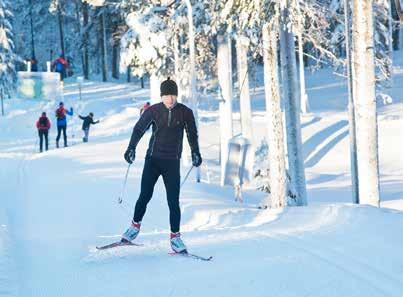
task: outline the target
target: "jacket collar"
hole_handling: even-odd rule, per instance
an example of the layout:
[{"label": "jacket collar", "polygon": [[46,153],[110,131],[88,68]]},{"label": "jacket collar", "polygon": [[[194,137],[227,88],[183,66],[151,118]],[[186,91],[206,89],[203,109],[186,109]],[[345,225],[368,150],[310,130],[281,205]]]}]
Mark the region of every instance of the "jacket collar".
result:
[{"label": "jacket collar", "polygon": [[175,103],[171,108],[167,108],[163,102],[161,102],[161,103],[166,110],[173,110],[177,105],[178,107],[178,102]]}]

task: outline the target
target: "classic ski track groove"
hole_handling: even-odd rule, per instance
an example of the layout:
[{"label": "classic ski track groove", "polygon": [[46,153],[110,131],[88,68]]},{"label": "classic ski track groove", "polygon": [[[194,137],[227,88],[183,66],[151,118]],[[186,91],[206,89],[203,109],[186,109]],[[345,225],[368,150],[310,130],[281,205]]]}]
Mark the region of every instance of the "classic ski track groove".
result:
[{"label": "classic ski track groove", "polygon": [[[323,252],[316,248],[311,245],[308,247],[304,247],[297,241],[305,243],[303,244],[308,246],[307,240],[297,239],[284,234],[280,236],[288,239],[287,240],[276,237],[277,240],[287,245],[291,245],[295,248],[311,256],[320,261],[332,266],[341,271],[350,275],[357,280],[364,282],[370,287],[377,291],[386,297],[397,296],[390,292],[386,292],[385,289],[387,287],[381,288],[374,284],[379,276],[377,272],[375,272],[376,275],[369,278],[367,275],[371,271],[365,270],[365,274],[357,267],[351,266],[351,260],[357,264],[366,268],[367,265],[360,263],[355,260],[351,259],[342,259],[347,258],[345,254],[337,253],[326,246],[326,252],[330,252],[337,255],[342,257],[335,258],[329,259]],[[386,277],[384,281],[389,281]],[[402,286],[397,288],[401,290]]]}]

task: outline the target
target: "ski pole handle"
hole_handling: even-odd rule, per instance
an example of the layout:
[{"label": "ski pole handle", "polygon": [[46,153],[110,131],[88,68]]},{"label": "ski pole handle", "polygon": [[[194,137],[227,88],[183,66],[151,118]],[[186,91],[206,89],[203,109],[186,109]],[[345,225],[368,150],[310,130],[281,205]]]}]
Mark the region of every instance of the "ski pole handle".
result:
[{"label": "ski pole handle", "polygon": [[123,197],[126,187],[128,176],[131,164],[129,164],[127,169],[126,171],[125,178],[124,180],[122,189],[120,194],[118,198],[118,202],[120,205],[123,201]]}]

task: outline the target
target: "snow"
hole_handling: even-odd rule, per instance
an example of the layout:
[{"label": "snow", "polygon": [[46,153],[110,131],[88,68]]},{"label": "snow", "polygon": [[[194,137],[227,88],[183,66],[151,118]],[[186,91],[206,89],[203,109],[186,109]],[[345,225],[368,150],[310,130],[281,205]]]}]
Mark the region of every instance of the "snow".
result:
[{"label": "snow", "polygon": [[[394,87],[388,92],[393,98],[393,104],[379,107],[379,147],[382,208],[352,204],[349,169],[349,146],[346,105],[347,90],[344,82],[326,70],[312,75],[307,73],[307,90],[313,111],[301,117],[303,150],[307,180],[308,206],[262,211],[254,207],[266,198],[265,194],[249,189],[243,194],[245,204],[234,203],[232,187],[219,187],[220,177],[217,109],[200,109],[200,144],[204,162],[202,166],[202,183],[196,184],[193,171],[181,192],[182,228],[183,237],[191,252],[214,257],[212,262],[202,262],[168,255],[168,211],[163,184],[159,181],[145,216],[139,241],[143,247],[128,247],[98,252],[95,247],[118,239],[129,223],[139,191],[140,179],[149,133],[139,143],[137,158],[130,171],[128,188],[121,207],[117,203],[127,165],[123,159],[123,153],[128,143],[131,130],[139,115],[139,110],[150,94],[129,84],[83,82],[82,100],[78,100],[78,84],[72,80],[65,82],[64,99],[66,107],[74,106],[76,114],[69,122],[69,148],[54,150],[55,128],[50,132],[50,151],[38,155],[37,136],[34,125],[41,111],[47,111],[53,123],[57,102],[37,102],[17,99],[5,101],[6,117],[0,117],[0,296],[96,296],[100,297],[129,296],[154,297],[259,296],[378,296],[399,297],[403,289],[403,252],[403,168],[398,132],[403,126],[403,101],[401,89],[403,77],[403,56],[401,52],[396,61]],[[263,88],[252,91],[254,136],[256,144],[267,135]],[[91,112],[102,121],[91,128],[89,143],[81,144],[81,122],[76,115]],[[234,131],[240,131],[239,115],[234,115]],[[189,168],[182,167],[182,177]]]}]

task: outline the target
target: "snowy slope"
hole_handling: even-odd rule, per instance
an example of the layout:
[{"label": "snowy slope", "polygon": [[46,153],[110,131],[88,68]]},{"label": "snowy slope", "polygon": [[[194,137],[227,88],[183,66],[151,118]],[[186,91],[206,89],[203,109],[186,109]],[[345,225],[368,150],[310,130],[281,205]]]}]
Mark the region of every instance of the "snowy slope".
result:
[{"label": "snowy slope", "polygon": [[[86,82],[83,91],[83,100],[79,101],[77,85],[72,81],[66,84],[64,101],[67,107],[73,106],[78,113],[86,114],[92,110],[102,123],[91,128],[90,143],[81,144],[81,121],[75,116],[69,119],[69,148],[54,150],[55,128],[50,134],[50,152],[38,154],[34,124],[41,111],[47,111],[52,120],[57,101],[41,103],[15,100],[6,103],[7,116],[0,119],[0,172],[1,190],[0,211],[0,296],[50,296],[103,297],[126,296],[146,297],[185,296],[316,296],[400,296],[403,291],[403,255],[400,250],[403,245],[403,164],[396,132],[403,128],[403,95],[403,71],[397,66],[395,87],[390,91],[396,103],[379,109],[382,205],[388,207],[379,209],[351,204],[347,115],[345,111],[346,93],[344,82],[327,70],[308,76],[307,86],[313,112],[302,117],[304,155],[308,185],[309,207],[289,208],[283,211],[260,211],[252,207],[264,199],[264,194],[251,190],[244,194],[247,202],[242,205],[234,202],[232,189],[219,187],[217,113],[213,110],[201,110],[200,140],[204,162],[202,169],[203,184],[195,184],[193,174],[182,188],[181,197],[183,238],[191,251],[215,258],[209,263],[168,256],[168,210],[162,181],[158,183],[144,220],[139,242],[144,243],[144,247],[128,247],[106,251],[97,251],[94,247],[116,240],[129,224],[133,206],[139,193],[140,178],[148,135],[140,142],[136,161],[130,173],[130,181],[123,205],[119,206],[116,202],[127,166],[122,157],[142,103],[147,100],[147,92],[125,84]],[[265,133],[263,90],[257,88],[254,98],[254,120],[256,143],[260,142]],[[234,126],[239,131],[239,115]],[[183,166],[182,175],[188,170]]]}]

